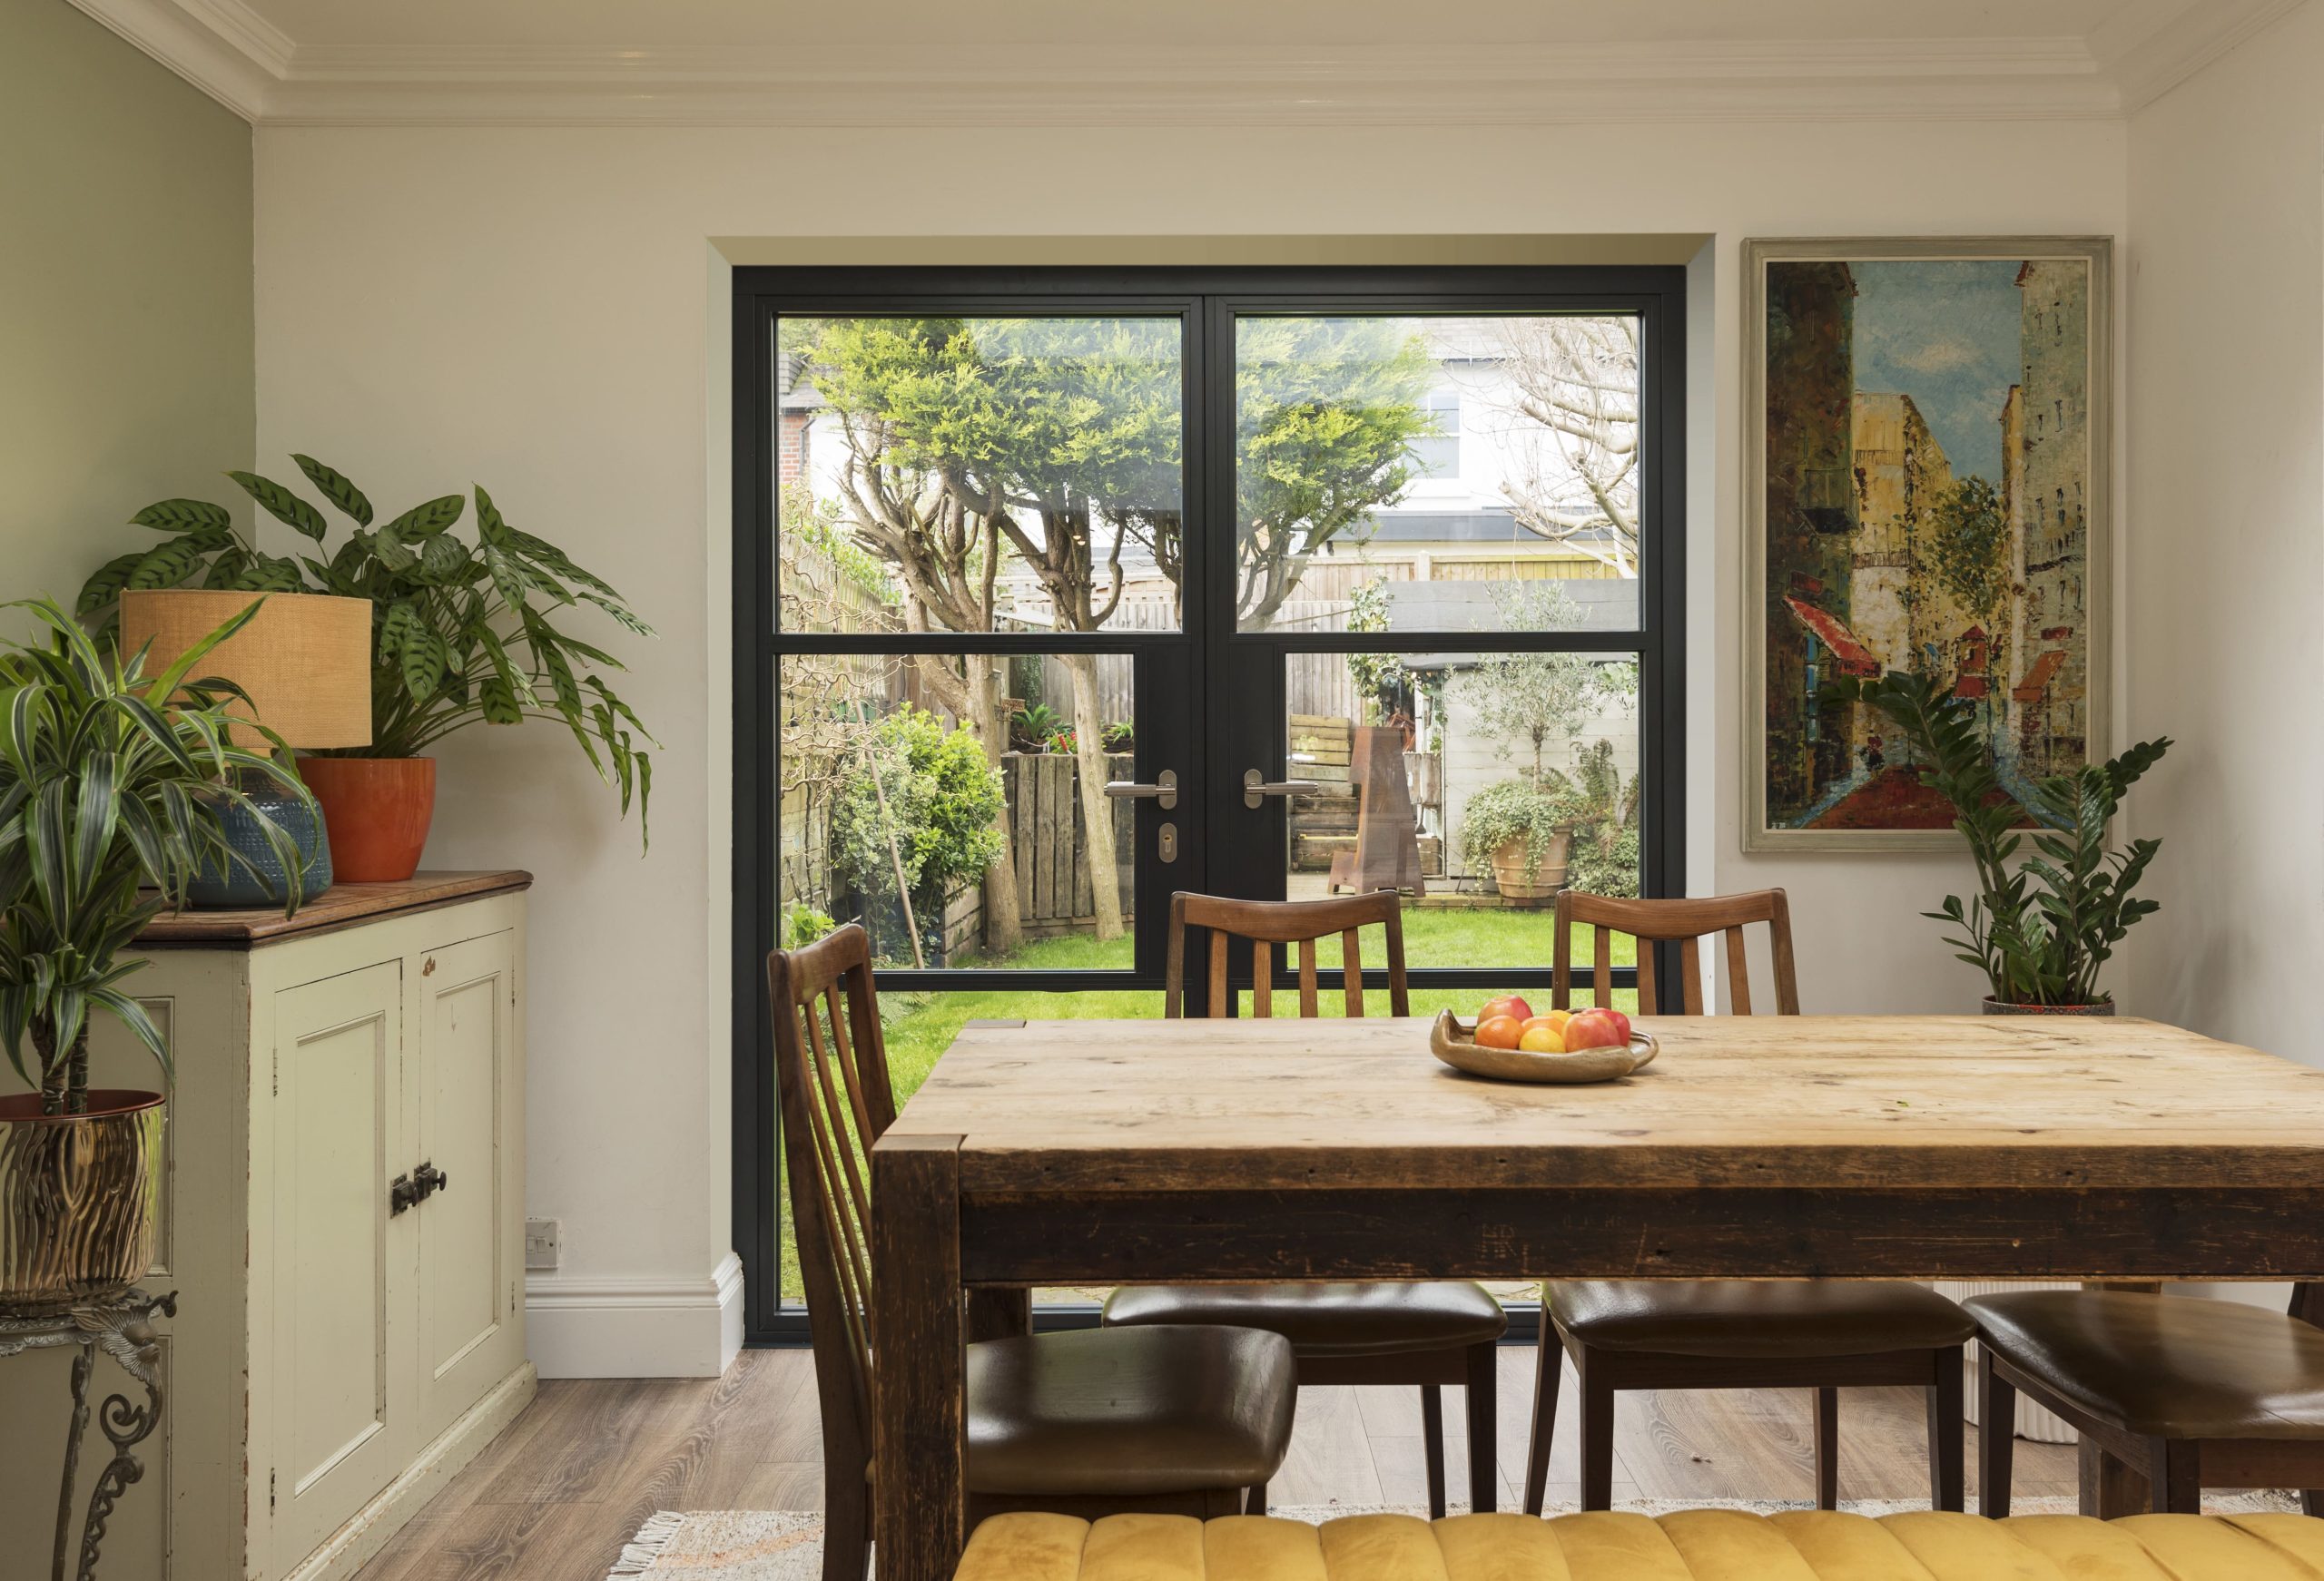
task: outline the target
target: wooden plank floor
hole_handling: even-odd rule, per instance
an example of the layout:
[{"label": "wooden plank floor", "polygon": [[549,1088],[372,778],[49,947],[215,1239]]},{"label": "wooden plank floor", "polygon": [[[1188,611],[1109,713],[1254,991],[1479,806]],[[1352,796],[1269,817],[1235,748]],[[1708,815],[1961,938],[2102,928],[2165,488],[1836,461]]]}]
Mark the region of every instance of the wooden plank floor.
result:
[{"label": "wooden plank floor", "polygon": [[[626,1538],[657,1509],[819,1508],[822,1494],[818,1414],[809,1351],[747,1350],[723,1380],[548,1380],[527,1410],[359,1574],[360,1581],[602,1581]],[[1622,1394],[1618,1400],[1614,1499],[1812,1498],[1811,1421],[1806,1390]],[[1320,1388],[1303,1391],[1291,1457],[1269,1492],[1275,1505],[1424,1504],[1422,1426],[1416,1389]],[[1910,1390],[1843,1391],[1841,1498],[1925,1499],[1927,1492],[1922,1396]],[[1531,1347],[1502,1350],[1497,1430],[1503,1508],[1516,1508],[1525,1460],[1533,1363]],[[2019,1444],[2014,1485],[2023,1496],[2074,1493],[2073,1447]],[[1575,1386],[1568,1370],[1550,1487],[1552,1502],[1577,1498]],[[1457,1498],[1466,1489],[1460,1390],[1446,1390],[1447,1462]],[[1969,1476],[1974,1496],[1975,1434],[1970,1431]]]}]

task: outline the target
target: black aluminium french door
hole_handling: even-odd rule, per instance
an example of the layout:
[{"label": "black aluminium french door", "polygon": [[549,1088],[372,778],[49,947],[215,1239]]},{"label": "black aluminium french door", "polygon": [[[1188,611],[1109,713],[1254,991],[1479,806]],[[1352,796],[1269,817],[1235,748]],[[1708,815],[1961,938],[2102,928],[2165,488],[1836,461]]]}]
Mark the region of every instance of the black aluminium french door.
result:
[{"label": "black aluminium french door", "polygon": [[1400,889],[1417,1009],[1550,980],[1548,894],[1560,885],[1678,894],[1683,865],[1683,271],[1676,269],[1026,270],[738,269],[734,294],[734,1207],[752,1342],[803,1336],[781,1177],[763,960],[769,949],[851,919],[872,930],[899,1088],[909,1091],[960,1022],[972,1016],[1158,1014],[1169,895],[1179,889],[1272,899],[1386,887]]}]

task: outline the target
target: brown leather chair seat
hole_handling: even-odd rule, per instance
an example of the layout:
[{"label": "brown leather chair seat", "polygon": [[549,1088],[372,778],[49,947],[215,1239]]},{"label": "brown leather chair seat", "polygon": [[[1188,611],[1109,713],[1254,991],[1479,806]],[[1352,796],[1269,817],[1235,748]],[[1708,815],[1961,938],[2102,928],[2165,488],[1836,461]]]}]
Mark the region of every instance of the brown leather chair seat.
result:
[{"label": "brown leather chair seat", "polygon": [[1264,1485],[1276,1474],[1287,1450],[1294,1419],[1297,1366],[1290,1345],[1281,1336],[1246,1327],[1155,1326],[1132,1330],[1070,1331],[978,1342],[968,1347],[966,1361],[966,1487],[972,1495],[1134,1496]]},{"label": "brown leather chair seat", "polygon": [[2185,1439],[2315,1439],[2324,1432],[2324,1330],[2271,1311],[2232,1301],[2125,1292],[2035,1291],[1974,1297],[1965,1304],[1998,1355],[2092,1416],[2137,1435]]},{"label": "brown leather chair seat", "polygon": [[1839,1281],[1551,1281],[1545,1289],[1558,1325],[1592,1347],[1607,1350],[1725,1358],[1815,1358],[1954,1346],[1975,1338],[1976,1326],[1961,1307],[1923,1286],[1901,1282]]},{"label": "brown leather chair seat", "polygon": [[1394,1283],[1167,1285],[1125,1287],[1114,1291],[1105,1305],[1102,1321],[1110,1327],[1157,1324],[1222,1324],[1263,1329],[1285,1337],[1301,1357],[1368,1356],[1448,1349],[1498,1340],[1506,1331],[1507,1318],[1498,1301],[1481,1285],[1467,1281]]}]

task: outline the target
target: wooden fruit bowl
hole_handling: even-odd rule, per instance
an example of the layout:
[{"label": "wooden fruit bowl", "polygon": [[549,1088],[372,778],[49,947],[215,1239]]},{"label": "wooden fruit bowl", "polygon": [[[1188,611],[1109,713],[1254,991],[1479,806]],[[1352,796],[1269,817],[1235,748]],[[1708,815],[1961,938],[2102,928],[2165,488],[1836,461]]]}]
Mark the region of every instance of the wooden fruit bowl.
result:
[{"label": "wooden fruit bowl", "polygon": [[1634,1029],[1628,1047],[1593,1048],[1569,1054],[1548,1054],[1480,1046],[1474,1039],[1474,1024],[1462,1022],[1449,1011],[1441,1011],[1432,1028],[1430,1049],[1443,1063],[1467,1073],[1499,1080],[1553,1084],[1584,1084],[1620,1079],[1646,1067],[1659,1054],[1659,1043],[1652,1034]]}]

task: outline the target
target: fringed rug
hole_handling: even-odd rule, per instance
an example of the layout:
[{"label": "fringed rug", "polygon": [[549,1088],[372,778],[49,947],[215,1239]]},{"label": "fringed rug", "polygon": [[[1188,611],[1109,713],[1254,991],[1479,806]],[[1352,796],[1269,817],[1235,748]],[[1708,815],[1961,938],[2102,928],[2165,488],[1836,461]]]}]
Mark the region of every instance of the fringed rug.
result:
[{"label": "fringed rug", "polygon": [[[651,1577],[657,1581],[819,1581],[822,1517],[808,1511],[717,1511],[657,1514],[641,1528],[608,1576],[608,1581]],[[1696,1499],[1632,1501],[1619,1506],[1624,1511],[1657,1516],[1691,1508],[1728,1508],[1764,1514],[1810,1507],[1791,1502]],[[2300,1507],[2295,1494],[2277,1492],[2206,1496],[2206,1513],[2297,1512]],[[1389,1513],[1422,1515],[1418,1507],[1334,1505],[1279,1507],[1269,1513],[1282,1517],[1315,1523],[1351,1516]],[[1866,1500],[1842,1502],[1843,1510],[1876,1517],[1926,1508],[1925,1502]],[[2013,1500],[2013,1514],[2073,1514],[2075,1501],[2062,1498],[2022,1498]],[[1571,1505],[1551,1507],[1551,1514],[1572,1513]]]}]

